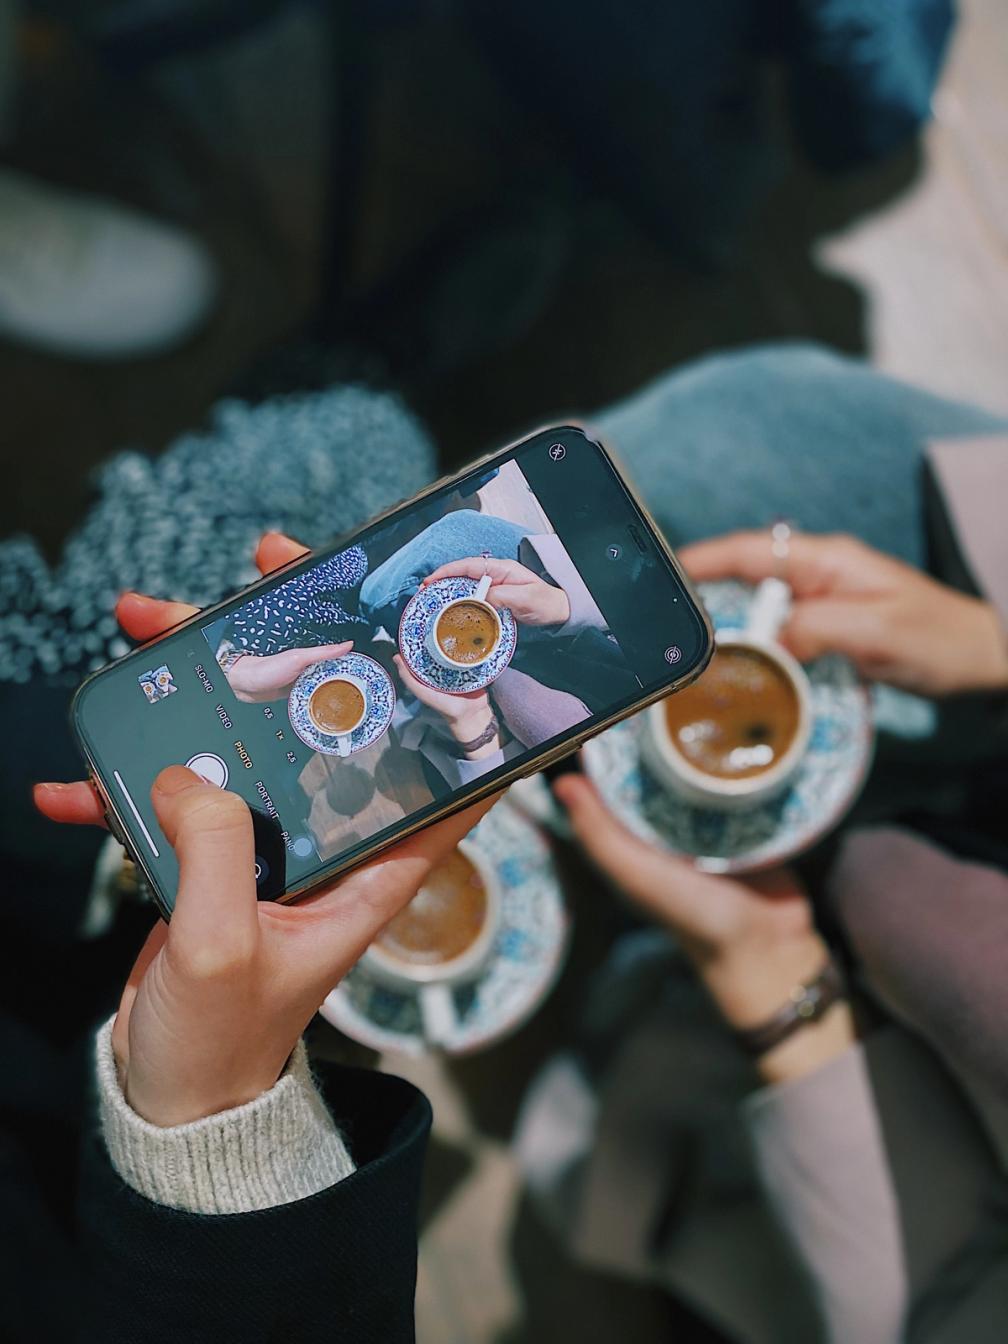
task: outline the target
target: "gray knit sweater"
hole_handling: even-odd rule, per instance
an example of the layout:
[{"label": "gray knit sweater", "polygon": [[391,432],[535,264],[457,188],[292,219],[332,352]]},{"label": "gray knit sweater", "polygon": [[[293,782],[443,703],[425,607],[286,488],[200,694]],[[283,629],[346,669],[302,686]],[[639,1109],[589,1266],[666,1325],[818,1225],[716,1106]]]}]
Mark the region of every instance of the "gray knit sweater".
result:
[{"label": "gray knit sweater", "polygon": [[303,1199],[335,1184],[354,1170],[353,1160],[313,1081],[304,1044],[300,1041],[284,1072],[272,1089],[242,1106],[191,1123],[160,1129],[134,1113],[123,1095],[111,1047],[112,1018],[98,1032],[96,1053],[100,1119],[111,1162],[124,1182],[153,1202],[199,1214],[232,1214],[264,1209]]}]

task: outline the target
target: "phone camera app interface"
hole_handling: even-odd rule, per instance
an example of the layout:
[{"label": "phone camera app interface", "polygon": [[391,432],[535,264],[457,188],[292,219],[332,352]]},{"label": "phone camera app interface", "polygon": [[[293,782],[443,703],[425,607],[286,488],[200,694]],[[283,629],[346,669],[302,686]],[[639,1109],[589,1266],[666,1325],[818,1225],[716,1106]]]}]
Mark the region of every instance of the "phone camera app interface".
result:
[{"label": "phone camera app interface", "polygon": [[[104,697],[103,744],[127,805],[143,828],[166,892],[174,888],[174,855],[161,836],[149,802],[150,785],[163,765],[182,761],[204,778],[245,798],[256,828],[256,881],[261,897],[306,885],[321,868],[439,809],[473,787],[639,698],[644,687],[669,676],[671,588],[656,581],[657,551],[633,542],[627,528],[639,517],[599,449],[576,430],[561,430],[533,440],[365,530],[349,545],[248,594],[166,640],[159,665],[130,675],[148,704],[133,716],[122,714],[115,676],[95,681],[94,695]],[[675,642],[688,662],[696,635],[677,625]]]}]

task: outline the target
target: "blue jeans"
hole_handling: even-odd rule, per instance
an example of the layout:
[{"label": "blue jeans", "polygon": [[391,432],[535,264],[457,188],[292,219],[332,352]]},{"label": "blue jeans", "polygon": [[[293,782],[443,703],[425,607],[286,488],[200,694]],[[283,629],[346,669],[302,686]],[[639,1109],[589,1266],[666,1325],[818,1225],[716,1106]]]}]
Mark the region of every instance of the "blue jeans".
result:
[{"label": "blue jeans", "polygon": [[525,529],[497,517],[472,510],[456,510],[435,521],[368,575],[360,590],[361,614],[374,626],[382,625],[394,638],[402,611],[425,577],[444,563],[487,553],[498,558],[516,559],[520,542],[526,534]]},{"label": "blue jeans", "polygon": [[928,440],[1002,431],[1008,422],[985,411],[942,399],[878,374],[862,363],[811,345],[788,343],[706,358],[668,374],[591,419],[615,448],[670,541],[676,546],[739,528],[765,527],[776,517],[786,517],[808,531],[848,531],[884,551],[920,565],[925,556],[921,474],[922,452]]}]

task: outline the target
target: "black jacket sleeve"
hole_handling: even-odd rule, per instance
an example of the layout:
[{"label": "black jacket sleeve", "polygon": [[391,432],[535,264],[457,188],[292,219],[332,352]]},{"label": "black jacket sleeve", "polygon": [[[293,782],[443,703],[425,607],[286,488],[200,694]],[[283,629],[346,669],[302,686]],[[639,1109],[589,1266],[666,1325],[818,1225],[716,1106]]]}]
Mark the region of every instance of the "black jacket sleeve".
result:
[{"label": "black jacket sleeve", "polygon": [[99,1133],[86,1138],[78,1208],[88,1293],[77,1337],[81,1344],[228,1344],[307,1344],[322,1340],[361,1344],[395,1344],[413,1340],[418,1194],[431,1113],[426,1098],[403,1080],[372,1072],[324,1066],[317,1071],[329,1107],[345,1136],[358,1168],[351,1176],[309,1199],[263,1211],[239,1215],[199,1216],[155,1205],[125,1185],[113,1170]]}]

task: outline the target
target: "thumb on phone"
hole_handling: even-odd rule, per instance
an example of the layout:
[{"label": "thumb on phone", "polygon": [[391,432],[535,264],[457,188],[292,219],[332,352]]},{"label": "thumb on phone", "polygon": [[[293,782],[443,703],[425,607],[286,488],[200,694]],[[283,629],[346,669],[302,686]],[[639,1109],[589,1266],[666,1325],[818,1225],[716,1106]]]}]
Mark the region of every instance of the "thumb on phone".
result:
[{"label": "thumb on phone", "polygon": [[191,973],[216,971],[227,964],[252,954],[259,934],[253,828],[250,810],[239,796],[206,782],[186,767],[170,766],[157,775],[150,797],[161,828],[176,854],[179,866],[179,880],[169,939],[174,953],[184,956]]}]

